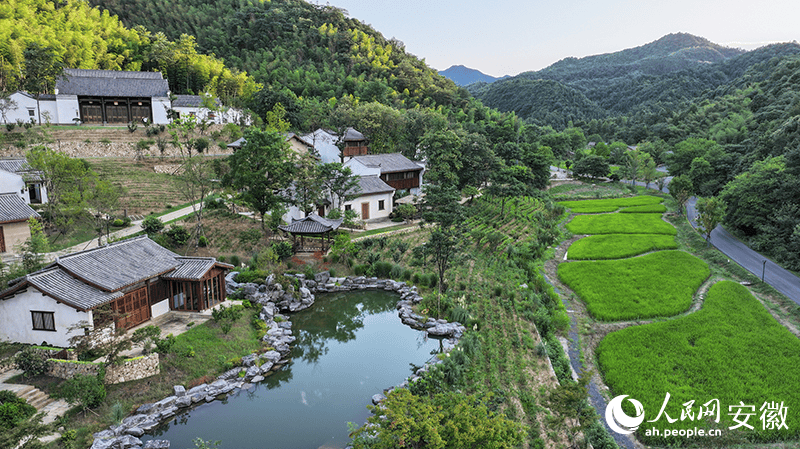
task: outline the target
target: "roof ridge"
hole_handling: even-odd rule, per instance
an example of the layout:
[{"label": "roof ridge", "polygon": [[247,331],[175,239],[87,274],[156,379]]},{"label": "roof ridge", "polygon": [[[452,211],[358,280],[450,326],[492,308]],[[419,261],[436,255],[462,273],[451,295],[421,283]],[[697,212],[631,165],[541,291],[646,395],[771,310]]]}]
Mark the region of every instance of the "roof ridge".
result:
[{"label": "roof ridge", "polygon": [[61,256],[57,256],[55,260],[56,264],[60,260],[83,254],[84,254],[114,247],[144,239],[148,239],[148,241],[150,236],[144,235],[122,240],[104,244],[104,245],[88,249],[86,249]]}]

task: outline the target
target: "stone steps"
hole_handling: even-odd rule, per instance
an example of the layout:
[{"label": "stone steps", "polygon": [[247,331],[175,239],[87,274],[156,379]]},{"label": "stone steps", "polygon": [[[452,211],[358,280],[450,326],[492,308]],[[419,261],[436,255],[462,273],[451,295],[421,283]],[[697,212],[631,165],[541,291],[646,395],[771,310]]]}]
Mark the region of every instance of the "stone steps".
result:
[{"label": "stone steps", "polygon": [[28,404],[33,406],[39,411],[56,401],[45,393],[37,388],[32,386],[27,386],[16,393],[18,397],[26,400]]}]

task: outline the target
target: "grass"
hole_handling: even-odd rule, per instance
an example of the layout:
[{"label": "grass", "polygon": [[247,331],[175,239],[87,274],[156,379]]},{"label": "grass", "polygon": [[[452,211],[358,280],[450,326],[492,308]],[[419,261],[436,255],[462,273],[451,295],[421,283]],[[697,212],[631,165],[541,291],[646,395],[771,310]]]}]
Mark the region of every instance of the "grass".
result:
[{"label": "grass", "polygon": [[418,226],[415,224],[401,224],[380,228],[362,232],[351,232],[351,239],[360,238],[394,231],[411,227]]},{"label": "grass", "polygon": [[552,199],[556,201],[609,198],[616,198],[634,194],[645,194],[652,193],[652,190],[637,186],[632,189],[629,185],[625,185],[618,182],[613,182],[593,181],[595,182],[569,183],[554,186],[547,190]]},{"label": "grass", "polygon": [[571,222],[567,223],[566,228],[574,234],[655,234],[676,235],[676,229],[670,224],[662,220],[661,216],[656,214],[616,214],[588,215],[579,215],[574,217]]},{"label": "grass", "polygon": [[568,249],[568,258],[574,260],[589,260],[618,259],[630,257],[646,253],[651,251],[677,249],[678,245],[675,240],[675,236],[663,234],[602,234],[587,236],[573,243]]},{"label": "grass", "polygon": [[623,213],[658,213],[660,214],[666,212],[667,209],[665,205],[661,204],[651,204],[647,205],[644,205],[628,207],[623,208],[618,212]]},{"label": "grass", "polygon": [[[667,392],[672,394],[666,412],[673,418],[680,418],[681,405],[694,399],[695,409],[713,399],[718,399],[722,412],[720,427],[728,434],[727,428],[733,424],[727,407],[741,403],[755,406],[756,415],[749,419],[755,430],[744,430],[740,436],[752,440],[769,442],[800,437],[800,389],[800,340],[773,319],[764,307],[743,286],[731,281],[723,281],[712,286],[702,309],[690,315],[672,320],[628,328],[609,334],[598,346],[597,353],[600,367],[614,395],[627,394],[643,403],[647,420],[655,418]],[[788,408],[787,429],[779,431],[762,431],[759,408],[767,401],[783,402]],[[668,424],[668,428],[708,427],[707,423],[687,420]],[[647,444],[667,445],[671,442],[662,438],[646,438],[640,428],[639,437]],[[667,425],[663,417],[654,426],[661,427]]]},{"label": "grass", "polygon": [[562,201],[557,203],[570,209],[574,214],[593,213],[612,212],[616,211],[622,207],[641,206],[646,206],[658,204],[664,199],[654,196],[634,196],[636,197],[615,198],[591,200]]},{"label": "grass", "polygon": [[100,159],[87,159],[92,167],[102,179],[108,180],[124,189],[124,193],[120,199],[120,209],[125,209],[129,214],[140,214],[161,213],[167,205],[183,204],[187,199],[180,193],[183,189],[177,177],[169,174],[156,173],[153,166],[157,165],[178,163],[173,159],[158,160],[152,159],[135,162],[128,159],[98,158]]},{"label": "grass", "polygon": [[609,261],[580,261],[561,264],[558,269],[558,277],[582,298],[592,316],[601,321],[616,321],[671,316],[679,314],[690,307],[694,293],[710,273],[708,265],[700,259],[681,251],[662,251],[635,258]]}]

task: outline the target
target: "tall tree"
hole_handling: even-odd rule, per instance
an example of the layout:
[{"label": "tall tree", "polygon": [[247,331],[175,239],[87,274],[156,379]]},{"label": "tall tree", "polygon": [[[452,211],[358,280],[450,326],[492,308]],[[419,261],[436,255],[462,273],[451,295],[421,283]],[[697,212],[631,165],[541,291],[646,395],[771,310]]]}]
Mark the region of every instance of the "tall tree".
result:
[{"label": "tall tree", "polygon": [[337,162],[322,164],[320,178],[323,180],[325,187],[330,195],[331,205],[331,209],[340,209],[344,203],[357,197],[360,192],[359,182],[359,178],[352,174],[352,170],[348,167],[344,167],[341,163]]},{"label": "tall tree", "polygon": [[678,206],[678,213],[683,215],[685,204],[692,195],[693,188],[691,180],[687,175],[680,175],[672,178],[668,185],[669,193],[675,200]]},{"label": "tall tree", "polygon": [[266,234],[266,221],[264,217],[271,211],[286,201],[277,193],[288,187],[294,173],[294,167],[289,157],[289,147],[281,133],[273,129],[262,130],[255,128],[250,128],[245,134],[246,144],[227,159],[231,169],[222,182],[239,190],[242,200],[261,215],[262,223],[262,228]]},{"label": "tall tree", "polygon": [[699,228],[705,236],[707,242],[710,238],[710,235],[717,225],[721,223],[725,215],[727,206],[723,200],[718,197],[708,197],[706,198],[698,198],[696,205],[698,215],[697,219],[699,223]]},{"label": "tall tree", "polygon": [[505,203],[507,199],[527,194],[534,182],[534,179],[531,170],[527,166],[518,165],[514,166],[503,166],[492,175],[490,186],[486,189],[487,194],[501,199],[501,218],[504,217]]},{"label": "tall tree", "polygon": [[294,204],[308,216],[322,201],[324,197],[324,188],[325,184],[321,167],[318,163],[317,159],[308,154],[304,154],[297,159],[295,163],[295,172],[294,181],[289,189]]},{"label": "tall tree", "polygon": [[54,91],[56,80],[64,74],[64,66],[62,59],[54,49],[47,46],[43,46],[36,42],[30,42],[24,52],[25,65],[23,73],[23,79],[22,86],[27,92],[36,96],[38,121],[41,126],[41,115],[40,100],[41,94]]}]

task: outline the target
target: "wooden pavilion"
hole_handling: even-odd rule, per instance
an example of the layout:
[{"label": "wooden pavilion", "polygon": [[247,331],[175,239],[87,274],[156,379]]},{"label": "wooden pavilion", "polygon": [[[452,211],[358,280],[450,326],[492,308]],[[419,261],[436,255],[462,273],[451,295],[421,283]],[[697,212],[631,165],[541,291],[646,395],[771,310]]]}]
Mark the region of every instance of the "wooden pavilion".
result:
[{"label": "wooden pavilion", "polygon": [[[306,217],[298,220],[294,220],[290,225],[283,226],[279,226],[279,229],[292,235],[293,245],[294,252],[313,252],[320,251],[325,252],[331,247],[331,234],[337,230],[343,221],[342,219],[327,219],[313,213]],[[318,243],[314,240],[306,241],[305,237],[319,237]],[[300,237],[298,245],[297,235]]]}]

